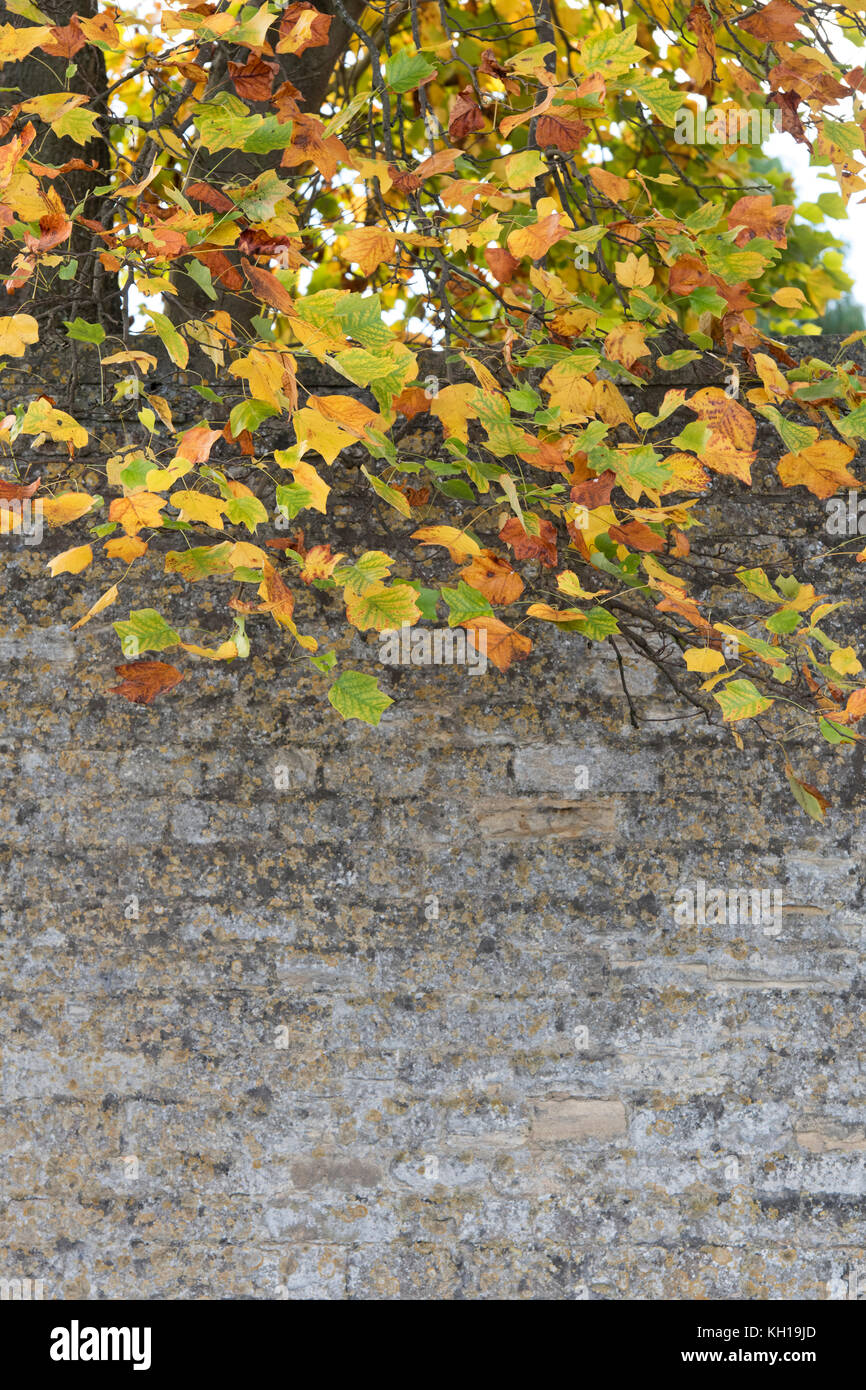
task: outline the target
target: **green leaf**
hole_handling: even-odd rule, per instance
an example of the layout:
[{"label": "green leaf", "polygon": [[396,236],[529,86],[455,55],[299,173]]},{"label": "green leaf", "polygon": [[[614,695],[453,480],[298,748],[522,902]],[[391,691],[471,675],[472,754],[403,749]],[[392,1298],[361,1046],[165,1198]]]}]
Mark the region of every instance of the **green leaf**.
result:
[{"label": "green leaf", "polygon": [[620,631],[615,616],[602,606],[595,606],[588,611],[585,619],[575,620],[573,624],[568,624],[569,630],[574,630],[590,640],[600,641]]},{"label": "green leaf", "polygon": [[457,589],[442,587],[442,596],[449,608],[448,626],[454,627],[465,621],[481,616],[492,616],[494,611],[489,601],[477,590],[470,587],[465,581],[461,580]]},{"label": "green leaf", "polygon": [[311,492],[299,482],[286,485],[276,485],[276,501],[278,509],[291,521],[302,510],[310,505],[313,499]]},{"label": "green leaf", "polygon": [[213,286],[211,273],[207,266],[193,257],[188,260],[184,267],[186,273],[203,291],[210,299],[217,300],[217,293]]},{"label": "green leaf", "polygon": [[154,467],[153,461],[143,454],[135,454],[120,472],[120,480],[127,489],[145,488],[147,475]]},{"label": "green leaf", "polygon": [[195,547],[179,551],[167,551],[165,558],[165,573],[179,573],[187,582],[195,582],[219,574],[231,573],[232,567],[230,557],[233,546],[231,542],[227,541],[214,546]]},{"label": "green leaf", "polygon": [[817,821],[823,821],[825,808],[830,804],[817,790],[797,778],[792,769],[787,766],[786,777],[790,788],[797,802],[809,817]]},{"label": "green leaf", "polygon": [[847,437],[862,438],[866,439],[866,402],[863,402],[846,416],[838,418],[835,422],[838,431]]},{"label": "green leaf", "polygon": [[242,496],[228,501],[225,507],[225,516],[234,524],[244,524],[251,533],[255,532],[257,525],[268,521],[268,513],[261,501],[255,497]]},{"label": "green leaf", "polygon": [[252,398],[241,402],[233,408],[230,413],[229,422],[231,433],[236,438],[245,430],[253,433],[267,419],[279,413],[277,409],[266,402]]},{"label": "green leaf", "polygon": [[770,421],[783,441],[789,452],[796,452],[805,448],[816,440],[818,436],[818,431],[811,427],[799,425],[785,418],[778,409],[769,405],[757,407],[759,413]]},{"label": "green leaf", "polygon": [[778,635],[788,635],[799,627],[801,620],[801,615],[794,609],[783,608],[766,619],[764,625],[772,633]]},{"label": "green leaf", "polygon": [[700,359],[701,354],[695,351],[682,349],[657,359],[656,365],[665,371],[675,371],[693,361]]},{"label": "green leaf", "polygon": [[745,679],[736,679],[728,682],[722,691],[713,693],[713,697],[721,707],[725,722],[751,718],[762,713],[774,703],[771,699],[762,696],[751,680]]},{"label": "green leaf", "polygon": [[388,87],[395,93],[404,94],[417,88],[423,83],[436,75],[437,67],[432,64],[419,52],[413,52],[408,48],[402,48],[385,63],[385,76]]},{"label": "green leaf", "polygon": [[411,517],[411,510],[408,500],[404,495],[369,472],[366,467],[362,465],[361,470],[379,497],[407,518]]},{"label": "green leaf", "polygon": [[67,331],[67,337],[72,340],[90,344],[98,347],[105,341],[106,335],[105,331],[101,324],[88,322],[77,316],[73,321],[63,321]]},{"label": "green leaf", "polygon": [[857,741],[854,735],[844,726],[823,716],[819,721],[819,731],[828,743],[835,745],[845,742],[853,743]]},{"label": "green leaf", "polygon": [[382,714],[394,701],[379,690],[375,677],[355,671],[346,671],[337,679],[328,692],[328,700],[344,719],[356,718],[375,726],[379,723]]},{"label": "green leaf", "polygon": [[189,349],[185,340],[166,316],[149,308],[147,312],[155,331],[165,347],[172,361],[182,369],[188,365]]},{"label": "green leaf", "polygon": [[647,76],[636,78],[629,75],[626,84],[644,105],[648,106],[653,113],[666,127],[673,128],[676,124],[676,113],[683,106],[682,94],[671,87],[665,78]]},{"label": "green leaf", "polygon": [[114,628],[120,638],[123,654],[128,657],[135,657],[146,651],[160,651],[180,643],[180,636],[152,607],[130,612],[129,619],[113,623]]},{"label": "green leaf", "polygon": [[369,551],[360,556],[358,560],[349,565],[339,567],[334,571],[333,578],[338,583],[352,588],[356,593],[363,594],[369,588],[379,583],[389,575],[393,560],[382,551]]},{"label": "green leaf", "polygon": [[68,137],[78,144],[82,146],[97,138],[99,134],[96,124],[97,117],[95,113],[85,108],[78,108],[67,111],[50,123],[52,131],[58,138]]}]

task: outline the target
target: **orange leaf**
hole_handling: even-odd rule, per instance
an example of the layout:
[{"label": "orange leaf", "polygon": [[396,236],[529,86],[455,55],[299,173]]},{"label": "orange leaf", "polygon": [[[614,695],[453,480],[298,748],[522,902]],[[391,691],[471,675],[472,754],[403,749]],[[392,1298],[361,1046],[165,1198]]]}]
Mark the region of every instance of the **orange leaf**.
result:
[{"label": "orange leaf", "polygon": [[514,660],[524,660],[532,649],[532,643],[529,638],[511,628],[495,617],[482,616],[467,621],[461,624],[467,631],[469,639],[476,650],[486,654],[488,660],[501,671],[507,670]]},{"label": "orange leaf", "polygon": [[390,259],[396,246],[396,238],[387,228],[375,226],[363,226],[351,230],[346,236],[345,241],[344,258],[351,263],[357,263],[364,275],[369,275],[381,265]]},{"label": "orange leaf", "polygon": [[841,487],[859,488],[860,482],[847,470],[847,465],[854,456],[854,449],[838,440],[819,440],[800,451],[785,454],[779,461],[778,472],[780,479],[785,486],[801,485],[806,487],[817,497],[823,500],[829,498]]},{"label": "orange leaf", "polygon": [[471,587],[481,593],[493,603],[507,605],[517,601],[524,588],[523,581],[506,560],[497,556],[491,550],[484,550],[478,555],[472,558],[471,564],[461,571],[461,578]]},{"label": "orange leaf", "polygon": [[183,673],[173,666],[158,660],[143,660],[114,667],[116,674],[122,678],[121,685],[109,688],[109,693],[116,693],[136,704],[148,705],[158,695],[174,687],[184,678]]}]

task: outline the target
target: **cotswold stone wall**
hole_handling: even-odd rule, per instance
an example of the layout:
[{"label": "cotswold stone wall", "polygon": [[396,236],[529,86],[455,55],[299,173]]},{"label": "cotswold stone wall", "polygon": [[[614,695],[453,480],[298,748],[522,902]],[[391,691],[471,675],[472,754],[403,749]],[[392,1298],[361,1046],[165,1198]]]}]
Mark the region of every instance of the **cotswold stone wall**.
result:
[{"label": "cotswold stone wall", "polygon": [[[864,1213],[864,821],[862,752],[794,745],[796,769],[835,802],[824,826],[805,820],[783,786],[781,756],[751,737],[744,754],[661,685],[648,665],[626,661],[626,679],[642,726],[632,728],[614,656],[571,635],[543,639],[512,673],[400,669],[379,673],[394,702],[377,729],[340,721],[325,700],[326,683],[263,619],[251,623],[253,657],[227,667],[183,657],[184,683],[146,709],[107,693],[121,656],[111,621],[152,603],[190,639],[211,643],[231,627],[219,581],[190,589],[153,566],[123,580],[120,602],[75,634],[69,628],[120,571],[103,559],[79,576],[48,580],[44,561],[74,541],[49,531],[40,547],[2,539],[0,922],[2,926],[2,1277],[43,1279],[45,1298],[819,1299],[844,1296],[866,1268]],[[862,567],[817,558],[828,543],[821,503],[772,479],[778,441],[763,435],[758,502],[721,486],[700,507],[705,544],[729,555],[747,531],[752,555],[790,562],[822,591],[860,598]],[[674,893],[698,884],[779,892],[778,925],[677,923]],[[407,534],[341,463],[333,471],[340,547],[412,548]],[[94,381],[76,384],[72,409],[92,433],[77,466],[82,481],[120,442]],[[160,383],[180,423],[203,408],[180,380]],[[300,606],[300,629],[320,631],[334,610],[314,592]],[[375,670],[376,646],[358,634],[339,643],[358,668]],[[62,400],[55,362],[28,382]],[[863,621],[859,601],[838,631],[857,641]],[[47,477],[67,464],[44,453],[37,461]],[[447,560],[427,557],[430,575],[450,574]],[[6,400],[23,387],[6,373]]]}]

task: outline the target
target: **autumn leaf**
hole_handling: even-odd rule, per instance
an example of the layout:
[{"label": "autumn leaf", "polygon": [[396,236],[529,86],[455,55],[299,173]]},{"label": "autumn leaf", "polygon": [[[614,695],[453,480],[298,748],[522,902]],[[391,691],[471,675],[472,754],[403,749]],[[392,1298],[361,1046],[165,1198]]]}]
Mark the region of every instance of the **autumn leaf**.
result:
[{"label": "autumn leaf", "polygon": [[344,257],[350,262],[357,263],[364,275],[370,275],[380,266],[387,263],[393,257],[397,240],[388,228],[376,226],[365,226],[353,229],[345,237]]},{"label": "autumn leaf", "polygon": [[786,487],[801,485],[807,487],[812,494],[822,500],[829,498],[841,487],[859,488],[860,484],[847,468],[855,453],[853,447],[836,440],[819,440],[800,451],[786,454],[778,461],[779,478]]},{"label": "autumn leaf", "polygon": [[128,564],[145,553],[148,548],[148,543],[138,536],[126,535],[128,536],[106,540],[104,549],[108,558],[118,558]]},{"label": "autumn leaf", "polygon": [[40,478],[28,484],[21,484],[0,478],[0,499],[9,500],[23,500],[33,497],[40,486]]},{"label": "autumn leaf", "polygon": [[347,588],[345,595],[347,618],[352,625],[362,631],[372,628],[382,631],[398,628],[404,623],[415,623],[421,616],[416,600],[416,592],[410,585],[403,583],[393,583],[390,587],[382,583],[368,585],[361,595]]},{"label": "autumn leaf", "polygon": [[696,393],[685,403],[710,430],[709,438],[701,456],[703,462],[714,471],[732,476],[747,484],[751,482],[751,466],[755,456],[752,448],[756,432],[756,423],[749,411],[718,387],[706,387]]},{"label": "autumn leaf", "polygon": [[448,136],[451,141],[459,143],[475,132],[484,129],[486,121],[477,103],[472,86],[466,86],[455,96],[450,109],[448,121]]},{"label": "autumn leaf", "polygon": [[122,678],[120,685],[110,688],[109,693],[115,693],[136,704],[149,705],[155,697],[173,688],[184,678],[182,673],[172,665],[156,660],[144,660],[116,666],[115,673]]},{"label": "autumn leaf", "polygon": [[517,517],[513,517],[508,519],[499,532],[500,539],[510,545],[517,559],[538,559],[546,566],[555,566],[558,558],[556,530],[552,523],[541,519],[537,535],[527,532]]},{"label": "autumn leaf", "polygon": [[300,57],[308,48],[321,47],[328,43],[332,16],[321,12],[310,3],[292,3],[282,12],[276,53],[290,53]]},{"label": "autumn leaf", "polygon": [[10,317],[0,317],[0,356],[8,356],[21,357],[25,354],[27,347],[37,342],[39,337],[38,322],[29,314],[16,314]]},{"label": "autumn leaf", "polygon": [[41,503],[43,518],[46,523],[53,526],[67,524],[80,518],[90,511],[95,499],[87,493],[73,492],[66,492],[54,498],[44,498]]},{"label": "autumn leaf", "polygon": [[438,545],[447,548],[454,563],[458,564],[481,554],[481,547],[471,536],[455,527],[442,525],[421,528],[413,533],[411,538],[426,546]]},{"label": "autumn leaf", "polygon": [[53,577],[61,573],[77,574],[90,565],[93,559],[93,553],[90,545],[84,545],[64,551],[48,562],[48,566]]},{"label": "autumn leaf", "polygon": [[471,564],[461,571],[461,578],[471,587],[477,590],[493,603],[507,605],[516,602],[524,588],[524,582],[508,562],[489,550],[483,550],[473,557]]},{"label": "autumn leaf", "polygon": [[117,584],[110,587],[92,606],[79,621],[73,624],[70,630],[74,631],[80,628],[117,600],[119,592]]},{"label": "autumn leaf", "polygon": [[119,522],[128,536],[133,537],[145,527],[160,528],[164,522],[160,514],[167,503],[165,498],[146,492],[140,492],[128,497],[116,498],[111,502],[109,510],[109,520]]},{"label": "autumn leaf", "polygon": [[506,671],[515,660],[524,660],[532,649],[531,639],[509,627],[498,618],[487,616],[481,616],[466,621],[461,624],[467,631],[469,640],[475,649],[486,656],[489,661],[501,671]]}]

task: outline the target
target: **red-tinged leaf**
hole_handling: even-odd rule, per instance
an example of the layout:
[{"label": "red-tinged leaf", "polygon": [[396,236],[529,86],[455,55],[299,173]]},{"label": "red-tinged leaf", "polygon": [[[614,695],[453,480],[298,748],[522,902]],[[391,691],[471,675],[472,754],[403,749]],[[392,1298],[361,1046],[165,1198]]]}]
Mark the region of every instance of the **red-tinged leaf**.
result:
[{"label": "red-tinged leaf", "polygon": [[264,302],[281,312],[295,316],[295,307],[292,298],[277,278],[269,271],[254,266],[243,256],[241,262],[244,273],[256,296]]},{"label": "red-tinged leaf", "polygon": [[116,674],[122,678],[120,685],[110,688],[109,693],[115,693],[136,704],[149,705],[156,696],[171,689],[184,679],[183,673],[173,666],[158,660],[142,660],[114,667]]},{"label": "red-tinged leaf", "polygon": [[472,86],[465,86],[454,99],[449,114],[448,134],[450,139],[455,142],[462,141],[474,132],[485,128],[486,124],[485,118],[476,101]]},{"label": "red-tinged leaf", "polygon": [[223,437],[223,431],[218,429],[214,430],[210,429],[205,426],[196,426],[184,432],[178,443],[177,455],[194,464],[207,461],[213,446],[217,439]]},{"label": "red-tinged leaf", "polygon": [[30,233],[25,234],[24,242],[28,250],[36,253],[46,251],[66,241],[72,230],[72,222],[63,213],[54,213],[43,216],[39,221],[40,234],[37,238]]},{"label": "red-tinged leaf", "polygon": [[54,57],[70,59],[88,42],[82,29],[77,15],[73,15],[69,24],[65,26],[55,26],[51,28],[51,41],[43,43],[41,47],[43,52]]},{"label": "red-tinged leaf", "polygon": [[733,19],[737,26],[751,35],[764,41],[802,43],[804,36],[796,27],[797,22],[803,23],[806,15],[788,0],[770,0],[758,12],[742,19]]},{"label": "red-tinged leaf", "polygon": [[22,500],[31,498],[36,492],[40,485],[40,478],[30,483],[25,485],[0,479],[0,499],[13,500]]},{"label": "red-tinged leaf", "polygon": [[276,52],[300,55],[310,48],[321,47],[329,43],[329,31],[333,17],[322,13],[309,3],[293,3],[286,8],[281,19]]},{"label": "red-tinged leaf", "polygon": [[607,470],[595,477],[574,486],[571,490],[570,496],[573,502],[590,510],[607,505],[610,499],[611,493],[616,482],[616,473],[612,470]]},{"label": "red-tinged leaf", "polygon": [[611,526],[609,533],[612,539],[633,549],[644,552],[653,552],[663,550],[665,546],[665,540],[644,523],[633,520],[618,526]]},{"label": "red-tinged leaf", "polygon": [[736,239],[736,245],[742,246],[755,237],[766,238],[782,248],[787,246],[785,229],[794,211],[793,205],[774,205],[772,196],[768,194],[742,196],[731,208],[728,214],[728,227],[741,226],[743,229]]},{"label": "red-tinged leaf", "polygon": [[202,181],[197,181],[190,184],[185,191],[185,197],[204,203],[218,213],[229,212],[235,206],[229,198],[206,182]]},{"label": "red-tinged leaf", "polygon": [[540,533],[537,537],[527,532],[516,517],[511,517],[499,532],[499,537],[511,547],[516,559],[539,559],[545,566],[554,567],[558,561],[556,530],[552,523],[546,520],[540,520]]},{"label": "red-tinged leaf", "polygon": [[238,96],[245,100],[255,102],[265,102],[270,97],[275,80],[280,70],[276,63],[266,61],[259,55],[251,54],[246,63],[228,62],[228,71]]},{"label": "red-tinged leaf", "polygon": [[484,252],[485,258],[489,267],[499,284],[505,285],[510,283],[520,263],[505,247],[487,247]]}]

